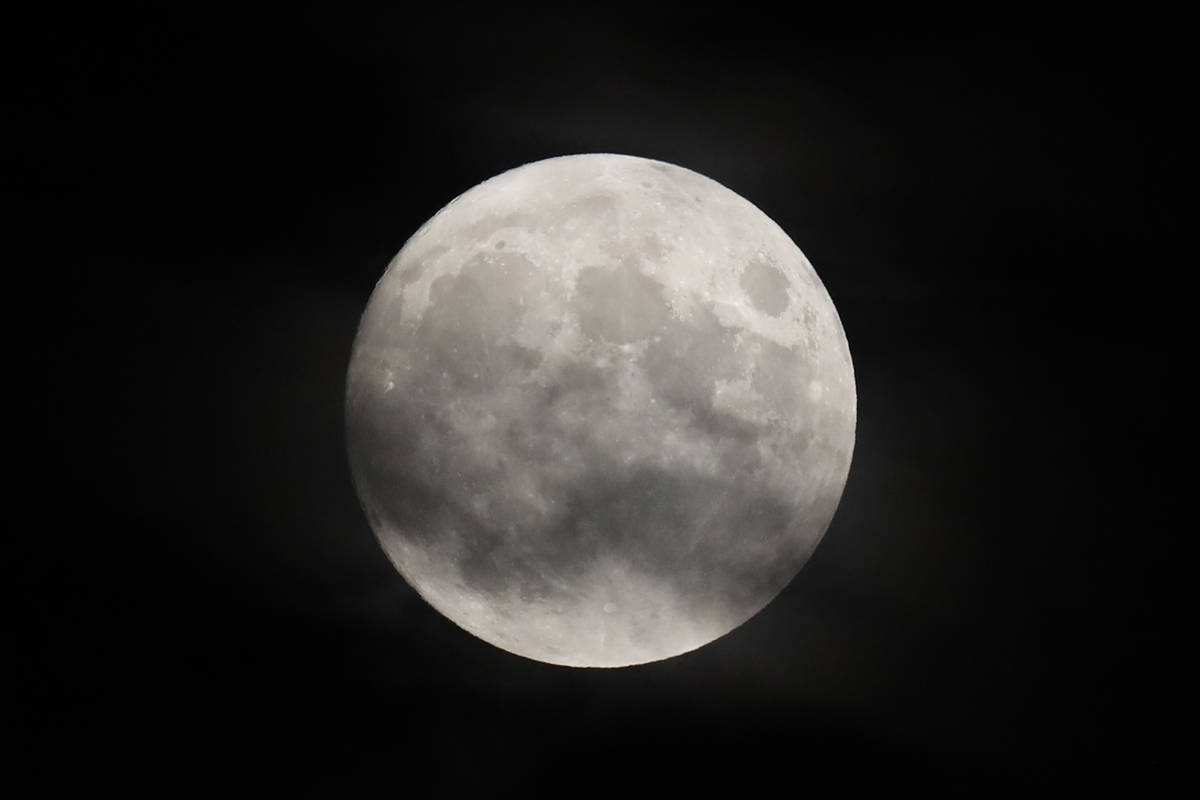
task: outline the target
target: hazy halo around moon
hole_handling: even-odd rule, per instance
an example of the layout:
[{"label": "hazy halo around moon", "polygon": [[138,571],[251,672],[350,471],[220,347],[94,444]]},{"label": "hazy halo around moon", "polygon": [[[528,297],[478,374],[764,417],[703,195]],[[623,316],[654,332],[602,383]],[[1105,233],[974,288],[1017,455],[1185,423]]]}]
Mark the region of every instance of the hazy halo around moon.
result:
[{"label": "hazy halo around moon", "polygon": [[748,201],[711,179],[669,163],[622,155],[586,154],[540,160],[492,177],[450,202],[409,239],[376,286],[360,323],[347,377],[346,416],[350,464],[361,502],[384,549],[403,576],[433,607],[471,633],[505,650],[537,660],[572,666],[624,666],[673,657],[719,638],[761,610],[799,571],[828,527],[845,486],[854,443],[856,396],[849,348],[833,303],[811,265],[785,232]]}]

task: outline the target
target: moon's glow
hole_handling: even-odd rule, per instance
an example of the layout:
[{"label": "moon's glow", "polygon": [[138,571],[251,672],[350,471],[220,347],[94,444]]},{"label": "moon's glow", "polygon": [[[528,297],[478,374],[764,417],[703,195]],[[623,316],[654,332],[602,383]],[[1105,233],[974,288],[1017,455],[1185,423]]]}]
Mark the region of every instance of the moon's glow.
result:
[{"label": "moon's glow", "polygon": [[832,302],[809,262],[783,231],[749,202],[707,177],[663,162],[618,155],[579,155],[538,161],[496,176],[456,198],[412,236],[379,281],[360,324],[347,377],[347,430],[352,473],[371,525],[398,570],[434,607],[465,629],[497,646],[534,659],[573,666],[621,666],[666,658],[699,647],[735,628],[766,605],[797,573],[829,525],[848,475],[855,428],[855,386],[847,342]]}]

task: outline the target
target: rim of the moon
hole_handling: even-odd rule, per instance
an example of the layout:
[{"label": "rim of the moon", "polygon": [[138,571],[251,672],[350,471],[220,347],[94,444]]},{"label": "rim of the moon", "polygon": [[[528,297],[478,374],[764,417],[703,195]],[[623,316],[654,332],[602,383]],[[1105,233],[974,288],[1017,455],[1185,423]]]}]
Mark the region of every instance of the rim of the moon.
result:
[{"label": "rim of the moon", "polygon": [[856,422],[856,392],[848,343],[833,303],[811,264],[787,234],[752,203],[708,177],[666,162],[618,154],[581,154],[544,159],[499,174],[456,197],[412,235],[381,277],[362,317],[347,373],[346,416],[348,451],[356,489],[375,535],[400,573],[433,607],[467,631],[507,651],[546,663],[613,668],[659,660],[691,651],[733,630],[767,605],[799,571],[830,525],[848,476]]}]

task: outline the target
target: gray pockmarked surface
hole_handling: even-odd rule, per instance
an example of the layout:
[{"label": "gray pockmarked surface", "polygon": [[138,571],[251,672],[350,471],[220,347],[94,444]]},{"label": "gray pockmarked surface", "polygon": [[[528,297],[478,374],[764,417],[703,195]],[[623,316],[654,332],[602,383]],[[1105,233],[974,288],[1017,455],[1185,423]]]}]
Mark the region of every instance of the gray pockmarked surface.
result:
[{"label": "gray pockmarked surface", "polygon": [[627,156],[594,154],[547,159],[504,172],[457,197],[411,237],[380,279],[363,316],[349,366],[346,406],[349,455],[355,483],[372,526],[395,566],[428,602],[466,630],[503,649],[537,660],[573,666],[622,666],[666,658],[697,648],[737,627],[765,606],[798,572],[829,525],[847,478],[854,441],[856,398],[851,356],[835,307],[809,262],[784,232],[752,204],[714,181],[676,165]]}]

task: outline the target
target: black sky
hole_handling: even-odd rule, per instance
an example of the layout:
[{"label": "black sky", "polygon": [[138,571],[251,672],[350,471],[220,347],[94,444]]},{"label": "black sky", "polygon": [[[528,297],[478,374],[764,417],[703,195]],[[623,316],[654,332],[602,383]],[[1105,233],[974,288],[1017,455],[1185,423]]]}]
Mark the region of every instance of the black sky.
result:
[{"label": "black sky", "polygon": [[[1147,787],[1180,764],[1177,584],[1164,575],[1183,530],[1164,510],[1171,469],[1155,443],[1176,433],[1163,400],[1179,372],[1161,346],[1176,260],[1154,250],[1178,215],[1163,185],[1173,159],[1168,109],[1185,97],[1170,85],[1181,58],[1151,13],[982,10],[949,15],[798,8],[787,15],[740,4],[684,11],[606,5],[572,13],[508,8],[355,11],[304,4],[284,12],[145,6],[17,15],[9,25],[6,171],[17,304],[13,382],[37,446],[21,463],[38,501],[16,539],[36,544],[19,562],[23,760],[52,782],[212,796],[282,790],[303,796],[608,794],[655,790],[801,791],[818,787]],[[374,282],[411,232],[454,196],[498,172],[542,157],[612,151],[668,160],[712,177],[756,203],[791,235],[817,268],[840,311],[857,369],[860,418],[854,464],[838,516],[810,564],[773,604],[733,634],[683,658],[623,671],[578,671],[526,661],[473,639],[425,605],[386,562],[353,495],[344,453],[342,395],[351,339]]]}]

